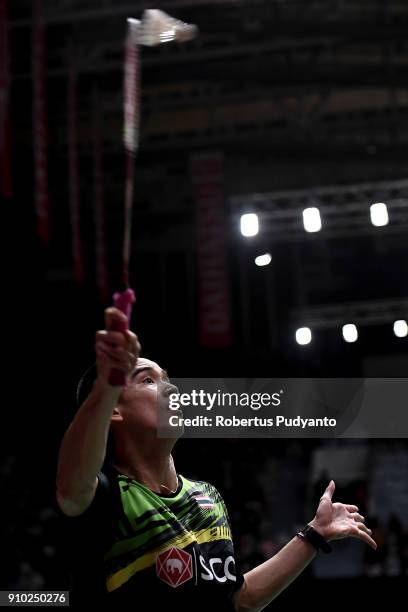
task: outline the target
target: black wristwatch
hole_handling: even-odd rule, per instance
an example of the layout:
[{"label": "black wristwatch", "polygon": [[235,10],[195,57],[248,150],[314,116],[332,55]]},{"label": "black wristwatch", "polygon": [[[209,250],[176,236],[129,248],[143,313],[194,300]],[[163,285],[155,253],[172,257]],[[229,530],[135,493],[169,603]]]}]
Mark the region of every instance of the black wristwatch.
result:
[{"label": "black wristwatch", "polygon": [[317,531],[310,525],[306,525],[306,527],[302,530],[296,534],[298,538],[308,541],[318,551],[320,550],[327,554],[331,552],[332,548],[322,535]]}]

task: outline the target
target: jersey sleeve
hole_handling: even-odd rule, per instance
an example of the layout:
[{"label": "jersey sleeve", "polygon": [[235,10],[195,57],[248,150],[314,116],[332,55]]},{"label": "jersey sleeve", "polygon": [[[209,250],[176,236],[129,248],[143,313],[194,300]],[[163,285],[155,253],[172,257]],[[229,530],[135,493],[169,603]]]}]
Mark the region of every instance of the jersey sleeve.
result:
[{"label": "jersey sleeve", "polygon": [[60,526],[59,544],[66,560],[67,571],[70,578],[71,596],[73,607],[79,607],[88,601],[88,597],[94,597],[96,601],[102,600],[106,592],[103,563],[103,554],[112,543],[115,515],[115,492],[114,485],[105,472],[98,472],[98,483],[94,498],[91,504],[81,515],[74,517],[69,517],[58,511],[61,518]]},{"label": "jersey sleeve", "polygon": [[115,505],[114,492],[113,484],[105,472],[100,471],[97,476],[98,482],[94,497],[90,505],[82,514],[73,517],[63,516],[64,525],[70,537],[79,538],[90,543],[99,549],[103,548],[105,542],[109,537],[109,526],[112,522]]}]

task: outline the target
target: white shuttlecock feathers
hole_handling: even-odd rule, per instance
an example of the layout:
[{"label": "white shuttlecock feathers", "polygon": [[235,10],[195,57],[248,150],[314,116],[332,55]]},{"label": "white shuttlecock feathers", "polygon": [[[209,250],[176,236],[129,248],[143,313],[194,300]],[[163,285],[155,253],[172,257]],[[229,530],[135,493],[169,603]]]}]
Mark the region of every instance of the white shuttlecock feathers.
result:
[{"label": "white shuttlecock feathers", "polygon": [[134,43],[149,46],[154,46],[171,41],[182,42],[193,39],[197,34],[198,30],[195,25],[185,23],[170,16],[158,9],[148,9],[143,12],[142,20],[128,19],[129,28]]}]

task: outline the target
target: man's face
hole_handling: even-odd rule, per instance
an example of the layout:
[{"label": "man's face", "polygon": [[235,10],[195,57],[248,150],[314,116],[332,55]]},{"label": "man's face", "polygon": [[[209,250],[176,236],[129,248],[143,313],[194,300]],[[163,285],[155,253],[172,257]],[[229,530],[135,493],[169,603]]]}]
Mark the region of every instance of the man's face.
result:
[{"label": "man's face", "polygon": [[120,397],[118,408],[126,429],[135,427],[138,431],[157,430],[158,416],[158,405],[164,403],[170,391],[174,392],[175,388],[171,388],[169,379],[166,371],[161,368],[157,363],[145,358],[139,358],[135,370],[129,377],[127,386],[124,389]]}]

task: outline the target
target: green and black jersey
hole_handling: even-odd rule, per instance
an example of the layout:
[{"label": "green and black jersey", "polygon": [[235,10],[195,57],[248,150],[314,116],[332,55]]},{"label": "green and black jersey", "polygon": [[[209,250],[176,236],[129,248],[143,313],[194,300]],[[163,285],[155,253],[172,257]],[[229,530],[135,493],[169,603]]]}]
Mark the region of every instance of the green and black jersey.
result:
[{"label": "green and black jersey", "polygon": [[80,517],[68,520],[73,564],[76,569],[73,603],[92,602],[93,595],[124,610],[170,610],[206,610],[225,612],[234,610],[233,595],[243,582],[243,577],[237,570],[228,516],[224,502],[215,487],[205,482],[191,480],[179,475],[177,491],[171,495],[159,495],[140,483],[113,470],[100,474],[97,493],[91,507]]}]

